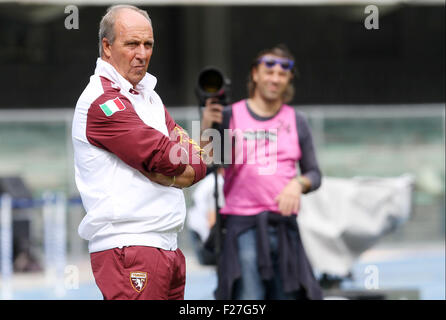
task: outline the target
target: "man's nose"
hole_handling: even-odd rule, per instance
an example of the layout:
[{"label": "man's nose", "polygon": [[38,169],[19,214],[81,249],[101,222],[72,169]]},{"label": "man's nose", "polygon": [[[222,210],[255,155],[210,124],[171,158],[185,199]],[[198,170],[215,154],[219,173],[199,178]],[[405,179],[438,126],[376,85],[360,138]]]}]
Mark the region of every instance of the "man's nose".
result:
[{"label": "man's nose", "polygon": [[276,83],[277,82],[279,82],[281,77],[280,72],[280,70],[274,70],[274,71],[271,76],[271,80]]},{"label": "man's nose", "polygon": [[137,47],[136,52],[136,57],[140,59],[145,59],[147,58],[147,54],[148,54],[146,49],[145,48],[144,44],[141,44]]}]

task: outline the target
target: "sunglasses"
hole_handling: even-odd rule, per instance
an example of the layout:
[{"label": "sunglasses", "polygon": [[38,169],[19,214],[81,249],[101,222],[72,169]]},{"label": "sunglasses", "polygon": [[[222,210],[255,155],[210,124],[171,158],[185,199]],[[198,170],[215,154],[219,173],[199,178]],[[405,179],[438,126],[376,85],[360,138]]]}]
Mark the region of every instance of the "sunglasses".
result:
[{"label": "sunglasses", "polygon": [[258,64],[259,64],[263,62],[267,68],[271,68],[275,66],[276,64],[280,64],[283,70],[290,70],[292,69],[294,65],[294,61],[287,59],[282,59],[266,57],[263,57],[258,60]]}]

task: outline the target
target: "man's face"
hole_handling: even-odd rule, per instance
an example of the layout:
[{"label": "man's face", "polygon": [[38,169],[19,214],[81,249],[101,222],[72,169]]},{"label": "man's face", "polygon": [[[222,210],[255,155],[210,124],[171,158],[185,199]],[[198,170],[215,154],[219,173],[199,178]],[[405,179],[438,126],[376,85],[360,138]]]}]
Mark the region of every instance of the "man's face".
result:
[{"label": "man's face", "polygon": [[[287,87],[292,78],[292,74],[290,70],[286,70],[278,63],[267,66],[266,62],[261,62],[257,67],[252,70],[252,76],[253,80],[256,84],[256,87],[254,95],[259,95],[263,99],[269,102],[275,102],[282,98]],[[276,60],[285,61],[285,58],[269,54],[262,57],[263,60]]]},{"label": "man's face", "polygon": [[111,45],[107,40],[103,40],[103,44],[105,60],[112,64],[119,73],[134,86],[138,84],[146,74],[149,64],[153,49],[154,39],[153,34],[153,30],[149,21],[143,16],[137,12],[130,10],[122,9],[117,15],[115,23],[115,40]]}]

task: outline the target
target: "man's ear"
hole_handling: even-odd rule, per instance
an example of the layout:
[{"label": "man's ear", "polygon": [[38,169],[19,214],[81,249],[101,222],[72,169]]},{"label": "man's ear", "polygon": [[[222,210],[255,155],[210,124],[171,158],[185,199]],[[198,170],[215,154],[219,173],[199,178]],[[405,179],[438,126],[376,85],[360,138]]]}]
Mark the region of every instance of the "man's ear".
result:
[{"label": "man's ear", "polygon": [[258,72],[257,68],[253,67],[255,68],[252,68],[251,73],[251,77],[254,82],[257,83],[258,79]]},{"label": "man's ear", "polygon": [[102,40],[102,44],[103,52],[104,57],[108,59],[109,58],[111,57],[111,45],[107,38],[104,37]]}]

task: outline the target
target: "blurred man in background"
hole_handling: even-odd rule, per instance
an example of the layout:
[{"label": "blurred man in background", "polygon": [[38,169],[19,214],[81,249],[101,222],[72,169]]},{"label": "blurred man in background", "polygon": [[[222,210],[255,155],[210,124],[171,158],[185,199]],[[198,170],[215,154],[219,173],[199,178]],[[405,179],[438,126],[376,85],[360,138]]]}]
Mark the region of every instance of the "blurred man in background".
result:
[{"label": "blurred man in background", "polygon": [[188,187],[204,177],[206,168],[201,158],[201,150],[174,121],[165,108],[161,99],[154,90],[157,79],[147,72],[154,45],[154,38],[151,20],[146,12],[133,6],[119,5],[108,9],[100,24],[99,35],[99,54],[95,72],[77,103],[73,123],[73,137],[76,183],[87,213],[79,227],[79,235],[88,241],[94,278],[105,299],[184,299],[185,273],[185,258],[177,244],[177,234],[182,229],[185,218],[185,200],[181,188]]},{"label": "blurred man in background", "polygon": [[[221,134],[230,134],[234,142],[230,147],[224,146],[222,154],[226,153],[224,163],[231,162],[225,170],[225,180],[224,187],[225,205],[220,211],[225,232],[218,264],[218,286],[215,294],[217,299],[296,299],[301,298],[318,299],[322,298],[322,293],[303,248],[297,225],[296,216],[299,210],[301,195],[316,190],[321,184],[321,175],[314,150],[310,128],[303,114],[286,105],[293,97],[294,89],[291,82],[296,71],[294,58],[285,46],[281,45],[261,51],[254,60],[251,66],[248,86],[249,98],[226,107],[215,103],[214,99],[208,99],[203,114],[201,131],[211,128],[215,122],[221,124],[220,130]],[[201,141],[202,147],[208,149],[205,141]],[[270,170],[264,170],[264,164],[269,164]],[[299,163],[300,175],[297,171],[296,163]],[[233,156],[227,157],[228,152]],[[227,141],[222,137],[221,141]]]}]

